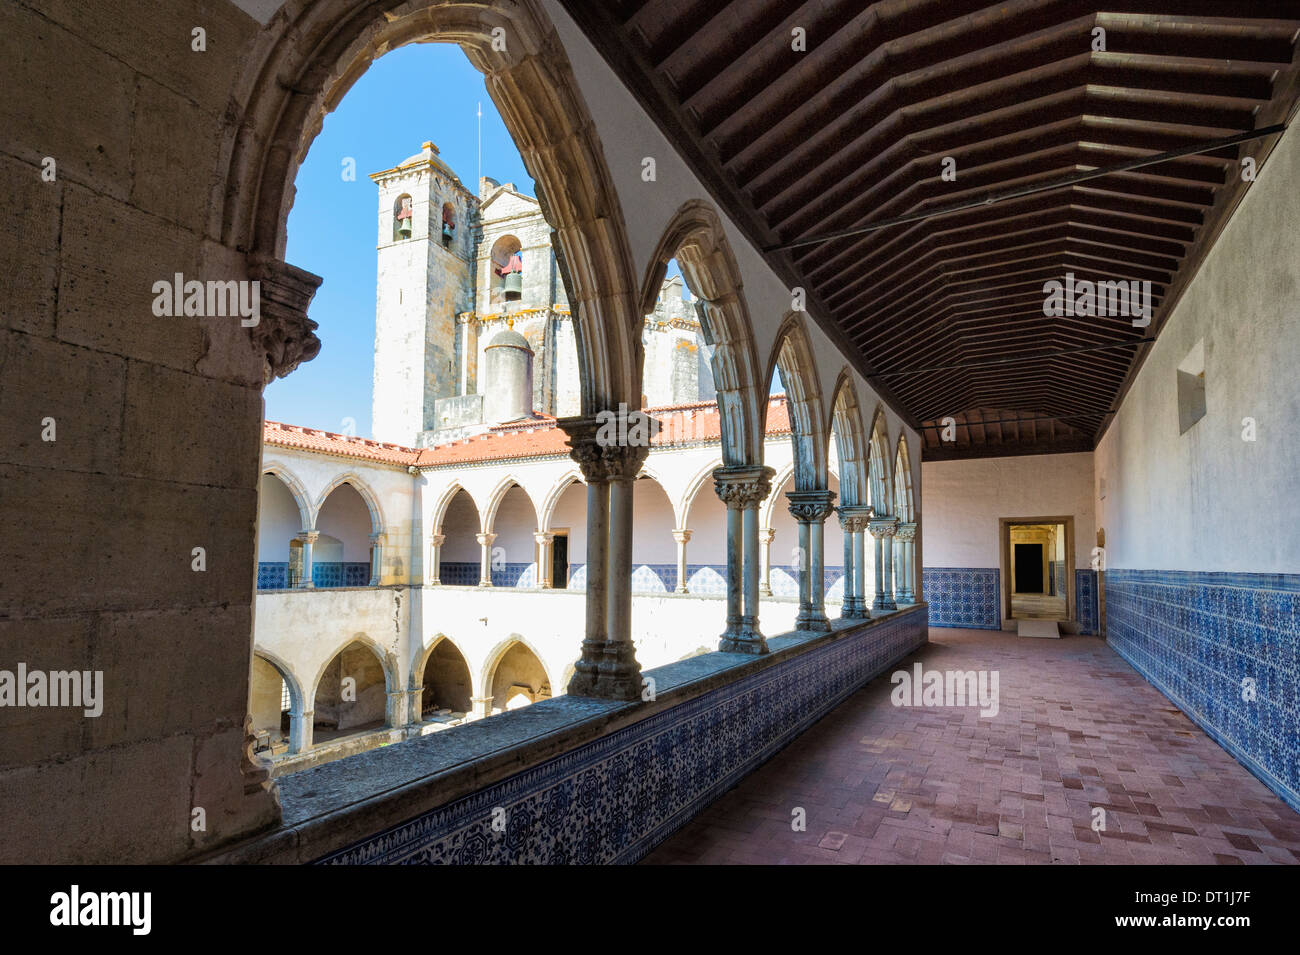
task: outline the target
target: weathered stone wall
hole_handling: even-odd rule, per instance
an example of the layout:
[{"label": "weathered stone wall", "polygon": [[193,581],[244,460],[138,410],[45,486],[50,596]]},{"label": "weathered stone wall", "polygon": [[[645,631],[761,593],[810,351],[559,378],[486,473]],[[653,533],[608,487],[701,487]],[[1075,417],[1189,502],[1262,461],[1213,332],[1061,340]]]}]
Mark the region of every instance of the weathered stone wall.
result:
[{"label": "weathered stone wall", "polygon": [[[238,319],[154,316],[153,284],[182,272],[186,280],[246,279],[245,256],[218,244],[226,162],[233,131],[226,121],[232,83],[259,24],[229,3],[125,4],[11,3],[0,6],[0,31],[8,50],[0,108],[0,168],[6,199],[0,218],[0,511],[0,646],[8,666],[23,660],[29,668],[103,671],[104,713],[87,719],[80,708],[0,708],[0,802],[7,820],[0,862],[139,862],[175,859],[270,823],[277,817],[271,794],[259,789],[245,796],[239,765],[249,693],[258,470],[261,442],[261,363]],[[206,52],[190,48],[195,25],[206,30]],[[190,826],[194,809],[205,809],[206,830]],[[41,180],[45,157],[54,160],[55,181]],[[196,546],[204,548],[206,570],[192,570]],[[56,440],[41,440],[46,418],[54,419]],[[140,661],[168,661],[164,674]]]}]

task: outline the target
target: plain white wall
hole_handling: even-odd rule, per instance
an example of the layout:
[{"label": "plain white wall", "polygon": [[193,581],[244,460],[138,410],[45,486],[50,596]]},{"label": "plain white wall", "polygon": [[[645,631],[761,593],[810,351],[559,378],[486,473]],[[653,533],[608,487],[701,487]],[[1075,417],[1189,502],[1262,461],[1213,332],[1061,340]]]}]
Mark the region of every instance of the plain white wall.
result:
[{"label": "plain white wall", "polygon": [[1093,502],[1093,453],[1079,453],[925,462],[922,495],[925,518],[925,567],[1000,567],[999,518],[1072,516],[1074,520],[1075,566],[1079,569],[1089,568],[1096,535]]},{"label": "plain white wall", "polygon": [[[1300,387],[1296,386],[1300,359],[1300,192],[1300,133],[1288,132],[1282,137],[1177,306],[1096,451],[1098,522],[1106,531],[1108,567],[1114,568],[1289,573],[1300,572],[1300,477]],[[1204,342],[1207,412],[1186,434],[1179,434],[1176,369],[1198,340]],[[1255,418],[1257,441],[1243,441],[1243,418]]]}]

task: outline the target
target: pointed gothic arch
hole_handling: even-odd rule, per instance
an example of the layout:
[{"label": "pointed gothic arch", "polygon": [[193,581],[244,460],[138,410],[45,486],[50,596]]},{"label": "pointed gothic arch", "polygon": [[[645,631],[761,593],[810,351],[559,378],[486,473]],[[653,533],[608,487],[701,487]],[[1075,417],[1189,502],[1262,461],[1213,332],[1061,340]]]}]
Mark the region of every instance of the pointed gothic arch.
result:
[{"label": "pointed gothic arch", "polygon": [[873,418],[869,440],[868,486],[870,494],[870,502],[877,517],[892,516],[892,458],[886,418],[883,406],[877,405]]},{"label": "pointed gothic arch", "polygon": [[[792,312],[787,314],[778,330],[764,380],[770,382],[774,371],[779,370],[787,397],[795,459],[795,489],[801,491],[828,488],[827,455],[828,432],[822,406],[819,380],[806,327],[800,314]],[[763,401],[762,408],[764,418],[769,403]]]},{"label": "pointed gothic arch", "polygon": [[[251,272],[283,260],[294,178],[324,120],[374,59],[400,46],[422,41],[458,44],[480,73],[536,185],[573,306],[584,415],[638,400],[640,386],[637,357],[641,318],[636,312],[637,289],[622,211],[593,123],[561,42],[540,0],[488,0],[480,3],[413,0],[383,4],[358,4],[351,0],[285,4],[258,36],[241,68],[229,102],[246,105],[231,123],[237,131],[225,148],[228,167],[219,229],[224,245],[247,252]],[[303,282],[300,270],[288,269],[294,283]],[[311,358],[320,346],[298,349]]]},{"label": "pointed gothic arch", "polygon": [[897,444],[897,449],[894,457],[892,482],[894,514],[903,522],[911,522],[915,520],[915,513],[911,465],[906,434],[900,434]]},{"label": "pointed gothic arch", "polygon": [[310,496],[301,480],[287,468],[280,464],[273,464],[262,467],[262,475],[273,475],[286,487],[296,504],[299,512],[301,523],[301,529],[308,529],[314,526],[316,512],[311,503]]},{"label": "pointed gothic arch", "polygon": [[868,502],[868,470],[869,448],[855,382],[848,368],[842,369],[836,383],[831,404],[830,430],[835,439],[841,504],[860,505]]},{"label": "pointed gothic arch", "polygon": [[535,524],[534,529],[541,526],[540,522],[539,509],[532,495],[515,474],[510,474],[501,480],[491,492],[484,511],[480,517],[480,524],[483,532],[488,533],[494,532],[495,519],[501,504],[505,497],[514,487],[518,487],[528,500],[533,509]]},{"label": "pointed gothic arch", "polygon": [[481,515],[477,504],[467,489],[458,481],[454,481],[442,494],[437,500],[431,513],[431,526],[433,534],[441,534],[448,510],[458,494],[463,492],[470,501],[476,518],[479,522],[479,530],[483,529]]},{"label": "pointed gothic arch", "polygon": [[378,497],[365,481],[353,472],[349,471],[335,477],[322,491],[318,497],[312,513],[314,527],[323,506],[332,492],[346,483],[359,495],[366,506],[370,516],[372,534],[385,534],[386,527]]},{"label": "pointed gothic arch", "polygon": [[[716,210],[701,200],[689,200],[673,214],[649,260],[641,288],[639,307],[641,316],[652,314],[670,260],[676,258],[688,288],[700,302],[701,322],[706,342],[714,348],[712,367],[720,417],[723,464],[730,466],[762,463],[762,390],[766,384],[758,379],[759,368],[753,330],[744,295],[739,268]],[[638,350],[638,369],[644,358]]]},{"label": "pointed gothic arch", "polygon": [[548,492],[539,511],[539,530],[544,533],[550,532],[555,511],[563,495],[573,483],[583,484],[581,473],[575,467],[566,471],[552,486]]}]

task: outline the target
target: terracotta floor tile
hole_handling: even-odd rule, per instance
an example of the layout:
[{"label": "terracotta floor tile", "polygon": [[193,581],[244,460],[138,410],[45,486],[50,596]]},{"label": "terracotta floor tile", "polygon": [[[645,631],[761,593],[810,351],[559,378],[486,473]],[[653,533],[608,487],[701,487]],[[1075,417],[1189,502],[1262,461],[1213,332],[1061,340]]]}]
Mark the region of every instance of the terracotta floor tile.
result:
[{"label": "terracotta floor tile", "polygon": [[[645,862],[667,864],[808,864],[1227,864],[1300,862],[1300,818],[1096,637],[1032,640],[1001,632],[931,629],[930,644],[895,667],[908,670],[918,660],[926,670],[998,670],[1000,697],[997,717],[980,718],[978,709],[893,707],[887,673],[857,692],[650,854]],[[794,806],[806,810],[807,831],[789,829]],[[1107,829],[1099,834],[1091,829],[1095,807],[1106,808]]]}]

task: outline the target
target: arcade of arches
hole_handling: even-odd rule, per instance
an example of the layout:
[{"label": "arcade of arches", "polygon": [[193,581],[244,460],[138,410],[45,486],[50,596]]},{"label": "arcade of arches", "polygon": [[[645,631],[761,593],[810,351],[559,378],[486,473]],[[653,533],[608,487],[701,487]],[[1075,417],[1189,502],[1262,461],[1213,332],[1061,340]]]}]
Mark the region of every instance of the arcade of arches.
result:
[{"label": "arcade of arches", "polygon": [[[632,862],[648,857],[740,861],[709,821],[763,804],[762,786],[811,808],[806,831],[769,838],[770,858],[814,861],[877,838],[885,862],[919,859],[906,830],[939,831],[946,861],[978,861],[987,827],[1029,861],[1114,861],[1223,861],[1300,859],[1299,537],[1295,419],[1300,358],[1300,135],[1285,128],[1300,98],[1297,10],[1240,2],[1224,17],[1170,11],[1118,17],[1090,4],[820,4],[826,36],[797,51],[777,0],[754,0],[720,18],[708,3],[587,4],[572,0],[185,0],[158,6],[141,35],[117,27],[129,5],[17,2],[0,9],[0,33],[28,54],[7,60],[6,78],[38,100],[10,106],[0,161],[12,191],[0,240],[0,404],[4,441],[0,701],[23,672],[103,674],[102,706],[0,706],[0,802],[11,819],[0,862]],[[482,75],[532,177],[554,269],[541,282],[537,236],[492,250],[491,316],[441,315],[460,334],[498,324],[484,350],[512,384],[495,395],[405,393],[401,442],[353,437],[264,419],[263,389],[330,347],[309,306],[322,279],[284,260],[296,174],[323,121],[372,62],[396,46],[456,43]],[[920,664],[1009,674],[996,715],[962,709],[960,740],[915,735],[916,711],[886,702],[881,683]],[[473,189],[448,206],[396,186],[377,207],[381,244],[421,243],[472,275]],[[573,408],[531,382],[533,346],[509,316],[540,284],[573,352]],[[435,398],[505,408],[452,436],[420,417]],[[1077,311],[1045,312],[1043,288],[1067,277],[1090,288]],[[226,283],[260,290],[256,322],[215,307]],[[643,407],[649,379],[692,387],[701,399]],[[385,387],[423,380],[407,348],[394,348]],[[823,798],[852,762],[854,819]],[[1101,315],[1088,306],[1131,285],[1135,314]],[[1123,818],[1115,833],[1089,838],[1096,804]],[[506,809],[507,839],[487,834],[482,804]],[[191,304],[160,316],[158,283]],[[452,369],[456,351],[428,341],[423,353]],[[427,142],[410,175],[438,168]],[[194,23],[206,24],[206,52],[189,48]],[[664,288],[686,295],[665,318]],[[1090,45],[1100,22],[1112,52]]]}]

